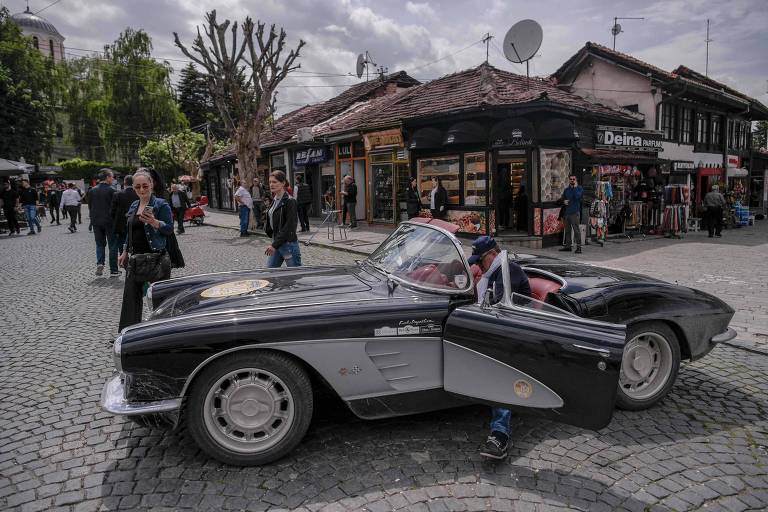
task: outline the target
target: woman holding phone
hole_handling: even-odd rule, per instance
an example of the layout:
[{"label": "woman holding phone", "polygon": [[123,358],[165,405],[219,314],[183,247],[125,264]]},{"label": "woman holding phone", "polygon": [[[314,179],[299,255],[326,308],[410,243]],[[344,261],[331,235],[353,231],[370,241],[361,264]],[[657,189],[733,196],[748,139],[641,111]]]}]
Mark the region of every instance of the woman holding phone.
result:
[{"label": "woman holding phone", "polygon": [[148,283],[169,278],[171,266],[170,259],[166,249],[168,237],[173,235],[173,223],[171,209],[167,201],[154,195],[153,190],[153,179],[150,173],[144,170],[138,170],[133,177],[133,186],[139,198],[131,204],[127,214],[127,232],[126,241],[118,260],[120,266],[127,269],[124,290],[119,329],[141,322],[143,306],[143,297]]},{"label": "woman holding phone", "polygon": [[281,267],[284,261],[288,267],[301,266],[301,255],[296,230],[298,222],[297,204],[295,199],[291,197],[287,190],[288,182],[283,171],[273,171],[269,178],[269,185],[270,191],[273,196],[273,202],[267,213],[267,221],[265,231],[268,236],[272,237],[272,242],[265,252],[268,257],[266,267],[273,268]]}]

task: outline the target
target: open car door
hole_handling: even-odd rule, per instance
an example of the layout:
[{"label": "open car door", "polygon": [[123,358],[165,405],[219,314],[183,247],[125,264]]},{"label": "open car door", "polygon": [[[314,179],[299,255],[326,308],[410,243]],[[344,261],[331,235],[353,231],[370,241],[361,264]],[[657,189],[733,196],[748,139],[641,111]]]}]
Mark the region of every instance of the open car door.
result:
[{"label": "open car door", "polygon": [[612,417],[625,338],[625,326],[588,320],[530,298],[510,293],[508,259],[505,251],[502,255],[505,291],[503,300],[495,305],[477,304],[457,308],[449,317],[444,332],[443,346],[444,358],[444,387],[448,392],[478,401],[544,416],[555,421],[592,429],[599,429],[607,425]]}]

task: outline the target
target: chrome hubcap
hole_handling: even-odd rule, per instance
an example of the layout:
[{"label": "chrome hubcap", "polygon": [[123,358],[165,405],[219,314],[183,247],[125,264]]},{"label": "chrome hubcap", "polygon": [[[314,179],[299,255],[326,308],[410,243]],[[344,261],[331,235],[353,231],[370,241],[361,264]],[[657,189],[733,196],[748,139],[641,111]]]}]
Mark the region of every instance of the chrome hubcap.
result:
[{"label": "chrome hubcap", "polygon": [[224,375],[211,387],[206,397],[204,406],[206,427],[211,436],[220,444],[231,450],[243,453],[259,453],[272,447],[285,437],[293,421],[295,412],[293,397],[283,381],[270,372],[255,368],[245,368]]},{"label": "chrome hubcap", "polygon": [[653,396],[666,385],[672,370],[672,351],[667,339],[657,333],[650,332],[639,334],[629,341],[624,350],[620,375],[620,385],[624,393],[632,399],[642,400]]}]

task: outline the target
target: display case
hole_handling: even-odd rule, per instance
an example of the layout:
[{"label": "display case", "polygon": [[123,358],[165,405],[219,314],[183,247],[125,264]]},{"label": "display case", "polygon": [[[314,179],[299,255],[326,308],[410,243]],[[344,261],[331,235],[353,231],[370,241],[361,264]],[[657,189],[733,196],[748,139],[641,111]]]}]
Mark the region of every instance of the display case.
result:
[{"label": "display case", "polygon": [[393,163],[380,163],[371,166],[372,178],[371,205],[372,205],[371,214],[373,222],[386,222],[391,223],[395,221],[395,207],[394,186]]},{"label": "display case", "polygon": [[443,187],[446,189],[448,197],[448,203],[452,205],[460,205],[460,156],[452,156],[424,159],[418,160],[418,181],[423,203],[429,204],[432,187],[431,178],[437,176],[441,178]]},{"label": "display case", "polygon": [[469,153],[464,155],[464,167],[465,171],[464,192],[465,199],[464,204],[467,206],[483,206],[487,205],[486,186],[487,173],[486,162],[486,155],[483,151],[479,153]]},{"label": "display case", "polygon": [[540,149],[540,168],[541,202],[554,202],[559,199],[566,186],[568,181],[568,177],[571,172],[571,154],[570,150],[560,150]]}]

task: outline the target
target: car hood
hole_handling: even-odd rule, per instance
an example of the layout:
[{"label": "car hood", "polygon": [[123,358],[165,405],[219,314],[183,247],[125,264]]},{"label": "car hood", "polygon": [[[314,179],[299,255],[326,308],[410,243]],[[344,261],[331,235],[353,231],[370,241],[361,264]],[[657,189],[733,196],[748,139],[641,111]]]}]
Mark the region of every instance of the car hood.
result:
[{"label": "car hood", "polygon": [[271,305],[285,305],[314,303],[325,300],[337,300],[341,297],[350,298],[357,294],[370,294],[371,287],[358,278],[356,267],[303,267],[298,269],[267,269],[256,271],[207,276],[193,276],[173,281],[173,287],[178,291],[166,297],[153,313],[152,318],[165,318],[189,313],[248,308]]}]

